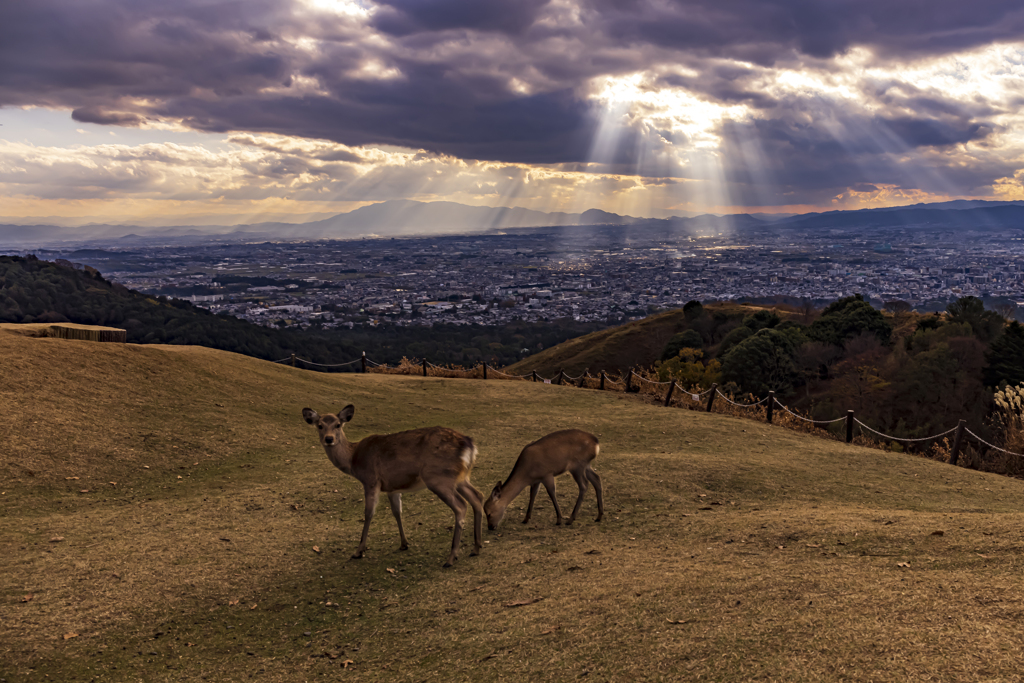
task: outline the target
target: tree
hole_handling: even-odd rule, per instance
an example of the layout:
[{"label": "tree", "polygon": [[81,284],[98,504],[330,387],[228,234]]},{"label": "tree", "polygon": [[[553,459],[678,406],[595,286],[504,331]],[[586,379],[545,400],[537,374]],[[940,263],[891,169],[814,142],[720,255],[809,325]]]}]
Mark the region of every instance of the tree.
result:
[{"label": "tree", "polygon": [[936,312],[931,315],[920,318],[917,324],[916,330],[937,329],[945,324],[945,321],[940,313]]},{"label": "tree", "polygon": [[986,386],[995,387],[1003,384],[1016,385],[1024,382],[1024,325],[1015,321],[1007,325],[1002,334],[992,342],[985,356],[988,365],[983,371],[983,380]]},{"label": "tree", "polygon": [[676,357],[656,364],[660,382],[673,379],[680,383],[685,390],[695,387],[705,388],[719,382],[721,378],[721,365],[718,361],[713,359],[705,365],[701,360],[703,356],[703,351],[699,349],[683,348]]},{"label": "tree", "polygon": [[701,349],[703,345],[701,336],[696,330],[688,329],[675,335],[670,339],[661,356],[661,360],[666,360],[677,357],[682,349]]},{"label": "tree", "polygon": [[908,313],[912,310],[912,306],[908,302],[901,300],[893,300],[884,302],[883,306],[884,310],[887,310],[894,314],[894,316],[899,316]]},{"label": "tree", "polygon": [[996,311],[986,311],[983,302],[975,296],[965,296],[947,306],[947,312],[951,322],[970,324],[974,333],[982,342],[987,343],[993,340],[999,334],[1004,322],[1002,317]]},{"label": "tree", "polygon": [[774,328],[780,323],[782,319],[774,310],[763,309],[745,317],[741,324],[754,332],[768,328]]},{"label": "tree", "polygon": [[692,321],[700,317],[703,313],[704,309],[701,303],[695,300],[691,300],[683,306],[684,317],[689,321]]},{"label": "tree", "polygon": [[825,309],[820,318],[807,328],[807,336],[812,340],[844,347],[847,340],[863,332],[869,332],[877,336],[882,344],[889,344],[892,333],[892,327],[879,310],[873,308],[860,294],[835,301]]},{"label": "tree", "polygon": [[752,336],[753,332],[750,328],[743,326],[739,326],[730,331],[724,338],[719,347],[717,356],[722,359],[731,349],[746,339]]},{"label": "tree", "polygon": [[794,360],[796,348],[788,334],[771,329],[764,329],[736,345],[722,360],[722,379],[727,382],[733,382],[744,391],[757,395],[765,395],[768,391],[785,392],[791,390],[798,376]]},{"label": "tree", "polygon": [[832,366],[842,357],[842,349],[836,346],[814,341],[803,343],[799,348],[797,355],[799,369],[809,384],[813,381],[828,379],[830,375]]},{"label": "tree", "polygon": [[801,302],[797,310],[800,316],[800,322],[805,325],[809,325],[818,317],[819,313],[818,309],[814,305],[813,300],[809,298],[805,298]]}]

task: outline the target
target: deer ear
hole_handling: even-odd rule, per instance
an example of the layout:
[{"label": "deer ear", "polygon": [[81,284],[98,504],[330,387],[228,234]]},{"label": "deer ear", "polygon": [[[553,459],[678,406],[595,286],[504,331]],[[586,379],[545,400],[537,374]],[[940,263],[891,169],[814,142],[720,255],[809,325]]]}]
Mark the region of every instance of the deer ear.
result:
[{"label": "deer ear", "polygon": [[313,410],[305,407],[302,411],[303,418],[308,424],[313,425],[319,420],[319,416],[317,412]]},{"label": "deer ear", "polygon": [[354,406],[351,404],[349,404],[338,413],[338,417],[342,424],[350,421],[353,417],[354,413]]}]

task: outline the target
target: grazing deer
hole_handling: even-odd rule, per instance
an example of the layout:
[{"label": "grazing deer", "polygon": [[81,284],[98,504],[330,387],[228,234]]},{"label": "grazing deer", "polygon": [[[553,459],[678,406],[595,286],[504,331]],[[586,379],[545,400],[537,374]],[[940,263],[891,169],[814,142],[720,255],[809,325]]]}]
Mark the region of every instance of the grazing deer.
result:
[{"label": "grazing deer", "polygon": [[581,506],[589,482],[593,483],[598,501],[598,515],[596,521],[600,522],[603,516],[603,500],[601,479],[590,465],[600,451],[598,440],[594,435],[580,430],[572,429],[552,433],[526,446],[519,456],[507,480],[496,485],[484,506],[488,521],[488,528],[493,531],[503,519],[507,507],[525,487],[530,486],[530,500],[523,524],[529,522],[540,483],[543,483],[553,504],[556,516],[556,525],[562,525],[562,517],[555,493],[555,477],[569,471],[579,487],[579,495],[566,525],[572,524]]},{"label": "grazing deer", "polygon": [[352,559],[362,558],[367,545],[368,533],[380,492],[386,493],[398,527],[402,551],[408,548],[402,520],[401,493],[428,488],[455,512],[455,523],[451,552],[443,567],[451,567],[457,558],[467,510],[466,500],[474,508],[474,557],[481,549],[483,496],[470,482],[470,473],[477,455],[477,449],[470,438],[450,429],[437,426],[406,431],[385,435],[370,435],[353,445],[346,437],[342,426],[354,416],[354,406],[348,405],[337,414],[321,415],[306,407],[302,412],[304,420],[318,429],[320,441],[329,459],[336,467],[360,481],[364,487],[365,503],[364,524],[360,543]]}]

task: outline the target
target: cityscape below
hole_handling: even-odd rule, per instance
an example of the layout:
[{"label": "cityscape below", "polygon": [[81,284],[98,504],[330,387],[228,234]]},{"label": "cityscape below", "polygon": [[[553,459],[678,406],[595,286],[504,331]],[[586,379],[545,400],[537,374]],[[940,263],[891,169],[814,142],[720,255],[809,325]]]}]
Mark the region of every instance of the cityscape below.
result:
[{"label": "cityscape below", "polygon": [[694,235],[635,225],[610,225],[515,229],[467,235],[259,242],[151,238],[130,243],[97,241],[42,249],[7,251],[94,267],[110,280],[141,292],[185,299],[214,312],[233,315],[264,326],[350,328],[357,326],[455,324],[501,325],[514,320],[547,321],[560,319],[615,324],[691,301],[741,300],[754,302],[820,305],[857,292],[879,307],[898,300],[920,311],[942,310],[950,301],[968,294],[1009,312],[1024,301],[1022,262],[1024,231],[1017,229],[956,230],[943,227],[785,227],[768,223],[726,233]]}]

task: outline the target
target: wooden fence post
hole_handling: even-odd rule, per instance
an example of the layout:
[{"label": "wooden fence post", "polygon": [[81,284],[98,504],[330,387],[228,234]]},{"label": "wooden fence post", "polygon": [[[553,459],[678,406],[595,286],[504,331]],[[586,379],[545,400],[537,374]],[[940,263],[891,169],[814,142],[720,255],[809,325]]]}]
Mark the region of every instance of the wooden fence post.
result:
[{"label": "wooden fence post", "polygon": [[367,370],[367,360],[365,351],[363,351],[361,358],[361,372],[366,374]]},{"label": "wooden fence post", "polygon": [[532,372],[532,380],[533,382],[537,382],[538,380],[537,372],[535,370],[533,371]]},{"label": "wooden fence post", "polygon": [[606,376],[605,371],[602,370],[600,374],[600,390],[605,390],[605,384]]},{"label": "wooden fence post", "polygon": [[483,379],[487,381],[487,367],[488,367],[486,362],[484,362],[483,365]]},{"label": "wooden fence post", "polygon": [[632,392],[632,383],[633,371],[634,370],[630,369],[627,378],[625,388],[625,392],[628,393]]},{"label": "wooden fence post", "polygon": [[587,367],[581,375],[577,388],[584,388],[586,380],[589,370]]},{"label": "wooden fence post", "polygon": [[668,389],[664,404],[665,407],[669,407],[672,399],[673,393],[676,387],[676,383],[675,380],[672,380]]},{"label": "wooden fence post", "polygon": [[950,460],[951,465],[957,465],[960,450],[962,442],[963,434],[965,427],[965,420],[961,418],[957,426],[951,453]]},{"label": "wooden fence post", "polygon": [[851,443],[853,439],[854,411],[848,409],[846,419],[846,443]]},{"label": "wooden fence post", "polygon": [[564,374],[564,370],[560,369],[556,384],[561,385],[563,382]]},{"label": "wooden fence post", "polygon": [[768,396],[767,406],[766,413],[766,419],[768,424],[772,424],[773,420],[773,412],[775,400],[775,391],[769,391]]},{"label": "wooden fence post", "polygon": [[291,365],[292,367],[296,367],[296,354],[292,352],[291,357]]},{"label": "wooden fence post", "polygon": [[711,389],[707,406],[706,412],[710,413],[712,409],[713,404],[717,391],[717,383],[713,383]]},{"label": "wooden fence post", "polygon": [[423,377],[427,377],[427,367],[428,363],[426,359],[424,358],[422,362],[422,371]]}]

